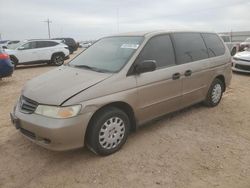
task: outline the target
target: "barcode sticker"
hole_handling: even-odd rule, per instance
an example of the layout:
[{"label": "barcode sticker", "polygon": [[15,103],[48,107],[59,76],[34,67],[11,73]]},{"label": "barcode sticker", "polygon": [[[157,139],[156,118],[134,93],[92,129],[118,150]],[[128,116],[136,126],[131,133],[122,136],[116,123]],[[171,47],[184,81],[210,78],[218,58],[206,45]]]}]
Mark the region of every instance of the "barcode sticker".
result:
[{"label": "barcode sticker", "polygon": [[122,44],[121,48],[126,48],[133,49],[137,49],[139,46],[139,44]]}]

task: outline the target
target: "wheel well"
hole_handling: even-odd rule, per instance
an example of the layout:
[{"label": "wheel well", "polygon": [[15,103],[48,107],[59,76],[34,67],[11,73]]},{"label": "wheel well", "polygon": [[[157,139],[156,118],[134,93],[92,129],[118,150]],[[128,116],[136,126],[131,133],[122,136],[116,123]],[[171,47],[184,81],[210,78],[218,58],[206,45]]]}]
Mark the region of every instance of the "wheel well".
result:
[{"label": "wheel well", "polygon": [[17,62],[15,63],[18,63],[18,59],[13,55],[10,55],[10,59],[14,59],[13,60]]},{"label": "wheel well", "polygon": [[88,133],[89,126],[97,114],[101,111],[106,108],[113,107],[115,107],[121,110],[127,114],[129,118],[131,125],[131,130],[129,131],[135,131],[136,129],[136,122],[134,112],[131,106],[128,104],[124,102],[115,102],[108,104],[102,107],[95,112],[92,116],[88,124],[85,135],[85,140],[86,138],[87,133],[86,135],[87,131]]},{"label": "wheel well", "polygon": [[51,59],[52,59],[54,55],[59,55],[59,54],[64,56],[66,55],[62,52],[55,52],[57,53],[53,53],[51,57]]},{"label": "wheel well", "polygon": [[218,80],[222,81],[223,85],[223,92],[225,92],[226,88],[225,79],[223,75],[220,75],[215,78],[220,79]]}]

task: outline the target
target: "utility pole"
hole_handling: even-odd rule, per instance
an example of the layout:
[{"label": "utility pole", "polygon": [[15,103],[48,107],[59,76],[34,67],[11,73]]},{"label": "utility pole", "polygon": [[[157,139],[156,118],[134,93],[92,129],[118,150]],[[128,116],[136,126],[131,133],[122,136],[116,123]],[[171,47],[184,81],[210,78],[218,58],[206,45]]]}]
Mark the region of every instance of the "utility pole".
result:
[{"label": "utility pole", "polygon": [[117,33],[119,33],[119,9],[118,7],[116,12],[117,24]]},{"label": "utility pole", "polygon": [[2,36],[0,32],[0,40],[2,40]]},{"label": "utility pole", "polygon": [[50,23],[52,23],[49,19],[49,18],[46,20],[42,22],[46,22],[48,27],[48,32],[49,40],[51,38],[50,31]]}]

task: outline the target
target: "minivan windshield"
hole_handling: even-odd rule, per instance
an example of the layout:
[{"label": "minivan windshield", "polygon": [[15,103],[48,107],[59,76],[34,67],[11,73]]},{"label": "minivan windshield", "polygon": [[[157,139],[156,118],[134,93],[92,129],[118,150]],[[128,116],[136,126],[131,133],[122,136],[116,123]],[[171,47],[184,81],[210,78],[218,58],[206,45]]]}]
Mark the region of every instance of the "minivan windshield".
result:
[{"label": "minivan windshield", "polygon": [[143,40],[143,37],[120,36],[118,37],[110,37],[104,38],[98,41],[91,46],[74,59],[69,63],[69,66],[79,67],[80,68],[89,69],[94,71],[111,72],[119,72],[138,48]]}]

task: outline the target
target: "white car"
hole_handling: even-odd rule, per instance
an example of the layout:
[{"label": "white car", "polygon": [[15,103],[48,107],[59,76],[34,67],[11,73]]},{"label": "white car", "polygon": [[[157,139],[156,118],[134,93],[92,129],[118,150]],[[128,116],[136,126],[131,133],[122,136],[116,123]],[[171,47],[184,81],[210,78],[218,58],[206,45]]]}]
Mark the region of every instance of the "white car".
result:
[{"label": "white car", "polygon": [[60,41],[50,40],[27,40],[14,45],[11,45],[5,50],[9,55],[12,61],[15,66],[20,65],[26,64],[43,63],[53,64],[59,66],[63,64],[65,59],[69,58],[69,53],[68,46],[64,44]]},{"label": "white car", "polygon": [[93,44],[90,42],[82,42],[78,45],[82,48],[87,48],[91,46]]},{"label": "white car", "polygon": [[232,70],[235,71],[239,72],[250,73],[250,51],[246,50],[248,51],[245,51],[238,53],[233,57],[232,62]]},{"label": "white car", "polygon": [[9,44],[10,45],[16,44],[20,42],[19,40],[3,40],[5,41],[0,41],[0,46],[3,48],[8,48]]},{"label": "white car", "polygon": [[231,39],[230,35],[228,35],[220,34],[219,36],[221,37],[228,48],[232,56],[234,56],[239,50],[240,43],[238,42],[233,42]]}]

